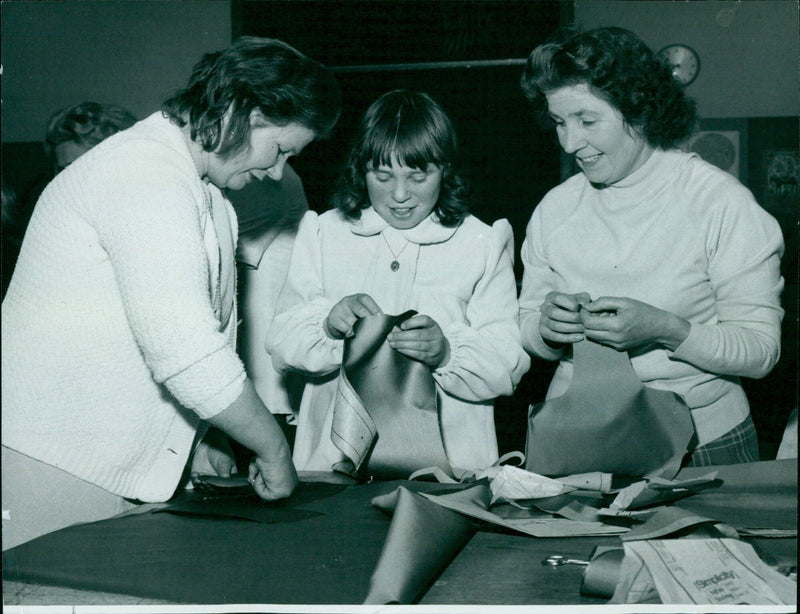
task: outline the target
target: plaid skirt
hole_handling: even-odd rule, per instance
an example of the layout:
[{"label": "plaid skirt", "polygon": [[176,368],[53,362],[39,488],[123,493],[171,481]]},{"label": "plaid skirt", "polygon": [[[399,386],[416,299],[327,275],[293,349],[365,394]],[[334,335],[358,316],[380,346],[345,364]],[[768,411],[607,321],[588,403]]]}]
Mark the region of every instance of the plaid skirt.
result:
[{"label": "plaid skirt", "polygon": [[686,466],[699,466],[724,465],[760,461],[757,434],[752,418],[749,414],[746,419],[726,434],[711,442],[694,450]]}]

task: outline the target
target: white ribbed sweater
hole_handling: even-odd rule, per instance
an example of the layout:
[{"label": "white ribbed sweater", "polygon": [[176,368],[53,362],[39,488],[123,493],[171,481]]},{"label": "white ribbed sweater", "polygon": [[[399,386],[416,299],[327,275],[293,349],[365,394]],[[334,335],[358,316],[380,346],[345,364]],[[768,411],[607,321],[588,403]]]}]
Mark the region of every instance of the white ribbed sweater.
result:
[{"label": "white ribbed sweater", "polygon": [[[221,412],[239,396],[246,376],[235,351],[235,326],[223,327],[219,292],[220,258],[232,263],[237,229],[232,207],[216,188],[201,181],[180,130],[158,112],[128,130],[107,139],[72,164],[48,186],[36,206],[2,310],[2,443],[6,446],[64,470],[122,496],[147,501],[165,501],[175,490],[201,420]],[[217,237],[213,215],[226,216],[229,236]]]},{"label": "white ribbed sweater", "polygon": [[673,353],[663,348],[646,348],[629,352],[634,369],[646,386],[678,392],[690,406],[700,446],[722,435],[746,418],[750,410],[737,376],[763,377],[779,358],[782,311],[779,298],[783,285],[779,265],[784,243],[779,225],[736,179],[691,153],[656,150],[642,167],[617,184],[599,190],[580,173],[549,192],[535,210],[528,226],[521,254],[525,269],[520,299],[522,338],[527,349],[545,359],[562,359],[549,390],[548,399],[563,394],[572,378],[571,354],[563,357],[545,344],[538,332],[539,308],[548,292],[555,290],[568,293],[588,292],[592,299],[609,296],[633,298],[684,317],[692,324],[689,336]]}]

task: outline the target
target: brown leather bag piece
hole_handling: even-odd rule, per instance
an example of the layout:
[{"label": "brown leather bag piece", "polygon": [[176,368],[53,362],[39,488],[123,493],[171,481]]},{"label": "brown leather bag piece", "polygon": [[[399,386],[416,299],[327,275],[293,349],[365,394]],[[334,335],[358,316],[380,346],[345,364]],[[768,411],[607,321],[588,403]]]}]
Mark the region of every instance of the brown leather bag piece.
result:
[{"label": "brown leather bag piece", "polygon": [[360,319],[355,323],[353,335],[345,340],[343,363],[339,379],[331,439],[350,460],[338,464],[334,469],[353,475],[383,479],[405,478],[418,469],[437,466],[451,473],[441,434],[436,387],[431,371],[427,365],[404,356],[390,347],[386,339],[391,329],[417,313],[409,311],[397,316],[380,314]]},{"label": "brown leather bag piece", "polygon": [[564,395],[530,407],[526,448],[526,469],[543,475],[558,476],[594,471],[599,471],[623,475],[671,478],[675,476],[694,434],[690,411],[681,397],[675,393],[644,387],[633,369],[628,354],[585,340],[573,346],[574,374],[568,389]]}]

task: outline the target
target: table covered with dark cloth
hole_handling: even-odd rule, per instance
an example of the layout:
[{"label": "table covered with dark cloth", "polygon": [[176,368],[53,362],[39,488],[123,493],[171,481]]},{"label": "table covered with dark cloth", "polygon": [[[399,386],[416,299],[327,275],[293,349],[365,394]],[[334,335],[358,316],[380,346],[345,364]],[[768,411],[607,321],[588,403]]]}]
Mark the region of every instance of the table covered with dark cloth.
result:
[{"label": "table covered with dark cloth", "polygon": [[[453,486],[399,480],[355,485],[304,483],[290,499],[282,503],[257,506],[255,515],[222,510],[227,516],[198,516],[195,510],[148,512],[65,528],[3,553],[3,581],[67,587],[197,604],[363,604],[370,589],[370,580],[381,558],[391,518],[372,505],[373,498],[393,492],[401,485],[415,491],[437,492]],[[586,559],[595,546],[619,544],[619,537],[534,538],[484,526],[420,592],[416,604],[602,604],[605,600],[580,595],[581,568],[572,566],[554,568],[541,565],[541,560],[552,553]],[[695,477],[717,469],[723,485],[680,500],[676,504],[738,527],[797,529],[797,460],[685,470],[678,477]],[[769,564],[797,564],[796,537],[775,539],[747,538]],[[435,527],[421,527],[421,537],[425,539]]]},{"label": "table covered with dark cloth", "polygon": [[70,527],[39,538],[3,553],[3,580],[16,580],[156,598],[186,603],[362,603],[367,593],[370,577],[380,555],[390,519],[370,505],[373,497],[394,490],[396,482],[375,483],[350,486],[316,483],[301,484],[290,500],[276,504],[263,504],[267,516],[258,520],[232,517],[200,516],[159,510]]}]

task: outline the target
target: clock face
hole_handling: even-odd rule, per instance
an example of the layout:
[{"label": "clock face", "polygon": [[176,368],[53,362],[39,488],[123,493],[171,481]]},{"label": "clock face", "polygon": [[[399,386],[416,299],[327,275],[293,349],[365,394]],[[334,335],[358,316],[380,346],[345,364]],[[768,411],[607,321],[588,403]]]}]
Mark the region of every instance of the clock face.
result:
[{"label": "clock face", "polygon": [[695,80],[699,72],[700,64],[699,56],[694,50],[687,46],[682,44],[673,44],[665,47],[657,54],[671,69],[673,75],[682,85],[687,85]]}]

